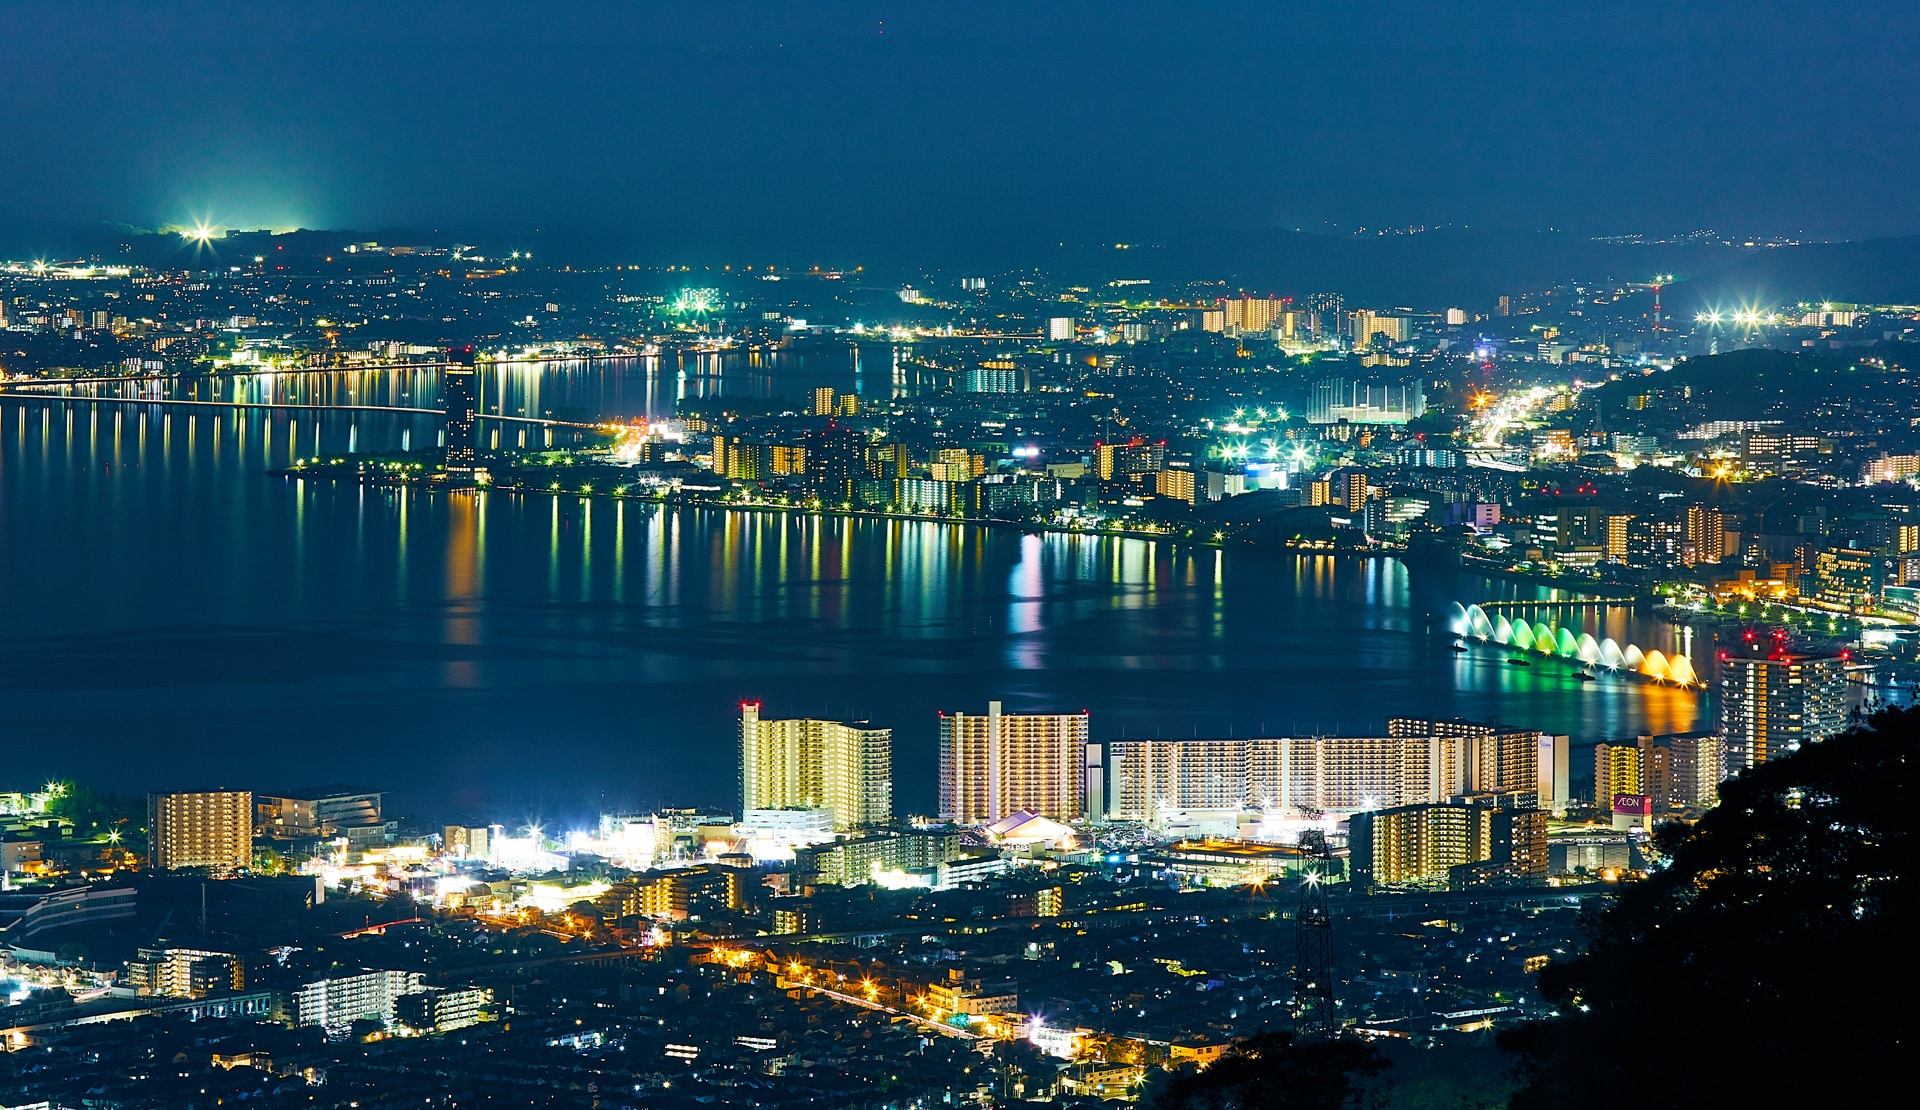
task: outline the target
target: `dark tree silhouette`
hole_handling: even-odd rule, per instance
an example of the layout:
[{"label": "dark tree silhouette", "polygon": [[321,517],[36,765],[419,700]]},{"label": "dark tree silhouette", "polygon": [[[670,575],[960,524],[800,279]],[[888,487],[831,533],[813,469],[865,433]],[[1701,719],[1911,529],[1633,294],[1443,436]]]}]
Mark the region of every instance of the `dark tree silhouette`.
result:
[{"label": "dark tree silhouette", "polygon": [[1265,1032],[1239,1042],[1233,1050],[1202,1071],[1175,1073],[1153,1099],[1155,1110],[1355,1110],[1385,1104],[1385,1086],[1377,1077],[1391,1065],[1365,1042],[1349,1039],[1297,1043],[1287,1032]]},{"label": "dark tree silhouette", "polygon": [[1915,766],[1920,760],[1920,710],[1887,710],[1840,735],[1749,771],[1721,788],[1721,804],[1691,828],[1670,827],[1658,837],[1666,864],[1599,916],[1585,954],[1545,968],[1538,983],[1563,1016],[1509,1033],[1501,1044],[1521,1057],[1529,1082],[1510,1104],[1516,1110],[1540,1107],[1878,1105],[1902,1083],[1914,1041],[1916,923],[1910,880],[1916,818]]}]

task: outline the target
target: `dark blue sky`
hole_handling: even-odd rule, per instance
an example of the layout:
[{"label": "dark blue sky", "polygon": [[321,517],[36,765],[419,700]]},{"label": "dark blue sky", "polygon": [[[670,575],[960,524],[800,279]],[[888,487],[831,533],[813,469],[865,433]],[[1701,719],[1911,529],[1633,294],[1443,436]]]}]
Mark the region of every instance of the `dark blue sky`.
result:
[{"label": "dark blue sky", "polygon": [[1741,3],[939,4],[434,4],[9,3],[0,9],[0,223],[119,220],[145,226],[204,217],[228,226],[616,228],[625,233],[824,242],[841,235],[964,236],[992,230],[1146,238],[1169,230],[1467,223],[1600,234],[1689,230],[1852,237],[1920,231],[1920,4]]}]

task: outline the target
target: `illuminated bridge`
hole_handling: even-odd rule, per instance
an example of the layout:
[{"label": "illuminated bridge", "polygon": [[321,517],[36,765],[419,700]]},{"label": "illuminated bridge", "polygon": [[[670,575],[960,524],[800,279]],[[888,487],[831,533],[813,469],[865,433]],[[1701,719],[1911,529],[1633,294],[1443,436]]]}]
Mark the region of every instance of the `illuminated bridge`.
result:
[{"label": "illuminated bridge", "polygon": [[1504,609],[1533,611],[1549,609],[1583,609],[1628,604],[1638,599],[1631,597],[1610,598],[1604,597],[1585,597],[1577,599],[1547,600],[1507,600],[1485,601],[1478,603],[1478,607],[1487,612]]},{"label": "illuminated bridge", "polygon": [[[445,410],[419,407],[365,404],[240,401],[25,393],[6,391],[6,399],[108,405],[186,407],[199,408],[335,412],[364,412],[443,416]],[[556,428],[595,428],[597,424],[546,418],[477,413],[475,420]]]},{"label": "illuminated bridge", "polygon": [[1669,656],[1657,649],[1648,651],[1633,643],[1622,648],[1612,637],[1596,640],[1591,634],[1543,622],[1529,622],[1524,615],[1511,619],[1503,612],[1487,613],[1491,605],[1450,603],[1447,626],[1456,636],[1504,645],[1522,652],[1533,652],[1582,665],[1638,674],[1658,682],[1669,682],[1682,687],[1704,686],[1685,653]]}]

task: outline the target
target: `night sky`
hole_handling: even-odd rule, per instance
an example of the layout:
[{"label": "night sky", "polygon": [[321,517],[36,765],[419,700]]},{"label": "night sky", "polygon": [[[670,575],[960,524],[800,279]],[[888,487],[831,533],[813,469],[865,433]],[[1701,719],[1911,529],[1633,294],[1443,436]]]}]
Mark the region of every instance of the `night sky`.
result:
[{"label": "night sky", "polygon": [[118,221],[148,227],[201,219],[228,226],[532,228],[687,234],[819,244],[840,236],[960,237],[987,232],[1149,236],[1187,229],[1296,228],[1311,230],[1460,223],[1591,235],[1688,231],[1852,237],[1920,232],[1914,182],[1920,163],[1920,5],[1762,3],[951,4],[642,4],[383,3],[11,3],[0,9],[1,222]]}]

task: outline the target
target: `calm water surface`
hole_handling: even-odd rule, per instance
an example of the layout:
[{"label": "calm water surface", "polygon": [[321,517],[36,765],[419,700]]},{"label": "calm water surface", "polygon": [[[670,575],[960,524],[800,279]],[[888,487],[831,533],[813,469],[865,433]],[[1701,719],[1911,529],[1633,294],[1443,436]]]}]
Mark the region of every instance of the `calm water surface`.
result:
[{"label": "calm water surface", "polygon": [[[390,789],[396,809],[437,816],[572,815],[603,805],[728,804],[736,787],[731,723],[741,699],[763,700],[768,714],[862,715],[895,728],[897,807],[932,809],[938,709],[981,710],[990,697],[1020,709],[1092,710],[1096,738],[1377,728],[1389,713],[1463,714],[1570,732],[1582,741],[1693,727],[1702,707],[1697,696],[1621,678],[1582,683],[1556,664],[1511,668],[1498,648],[1458,655],[1427,630],[1449,601],[1541,593],[1396,563],[1189,549],[1140,540],[1036,535],[937,524],[671,509],[566,496],[455,495],[294,481],[268,473],[294,455],[432,442],[433,416],[0,400],[0,790],[69,775],[125,791],[212,783],[270,789],[349,779]],[[1620,611],[1588,609],[1580,627],[1673,652],[1685,633]],[[538,386],[589,398],[614,386],[572,381],[564,368]]]}]

